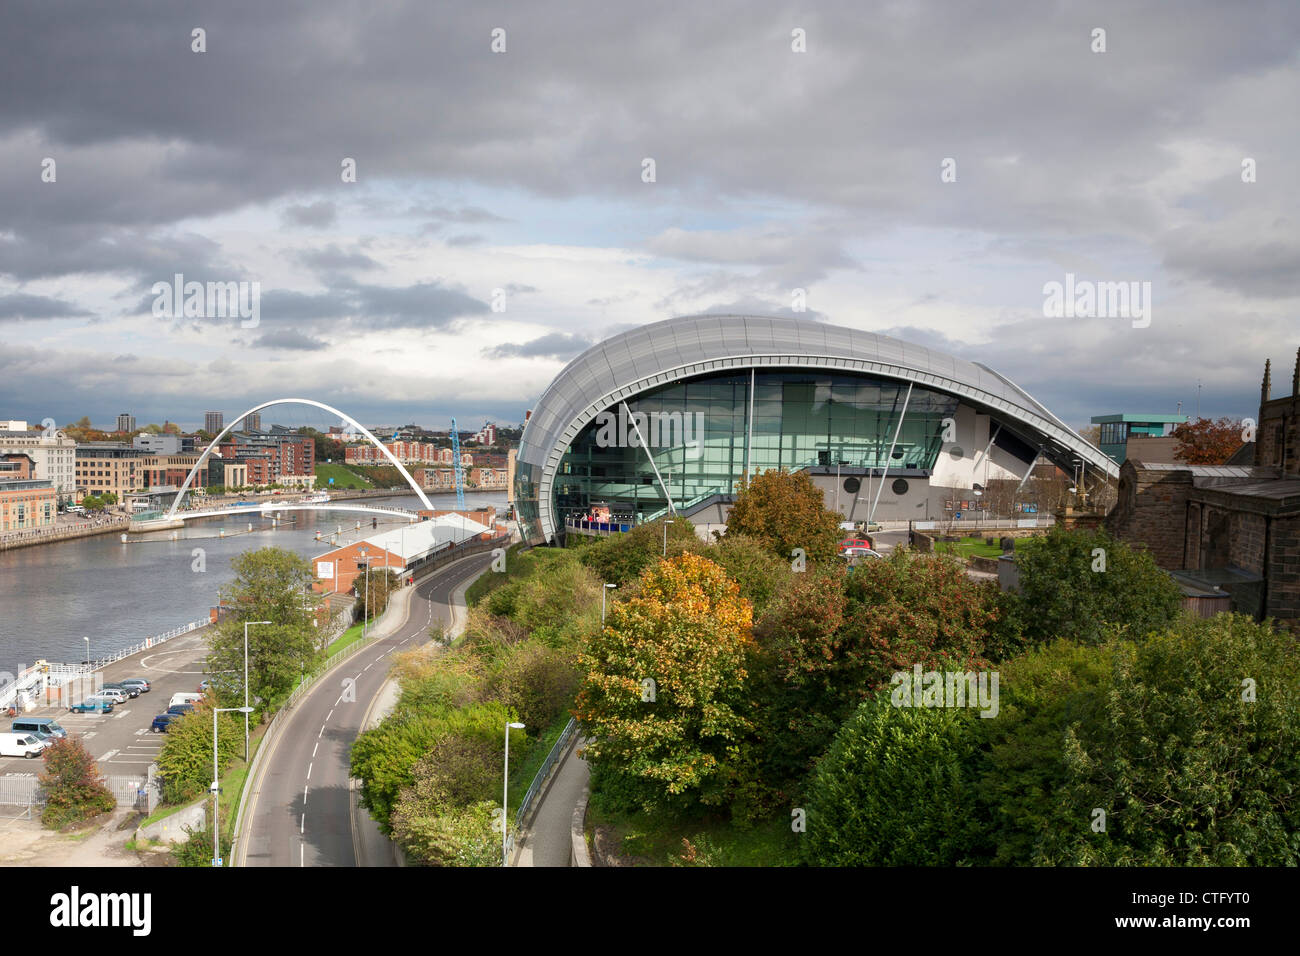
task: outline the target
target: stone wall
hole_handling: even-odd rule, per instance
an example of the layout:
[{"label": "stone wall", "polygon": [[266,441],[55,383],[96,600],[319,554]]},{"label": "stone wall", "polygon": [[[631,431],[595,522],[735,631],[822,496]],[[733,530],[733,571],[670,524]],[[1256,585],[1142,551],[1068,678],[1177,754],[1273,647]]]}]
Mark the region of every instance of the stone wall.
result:
[{"label": "stone wall", "polygon": [[1107,516],[1105,524],[1112,535],[1127,542],[1145,544],[1158,565],[1167,569],[1178,569],[1184,566],[1185,533],[1188,498],[1193,489],[1192,474],[1185,471],[1153,471],[1136,468],[1132,462],[1125,462],[1121,469],[1120,498],[1114,510]]}]

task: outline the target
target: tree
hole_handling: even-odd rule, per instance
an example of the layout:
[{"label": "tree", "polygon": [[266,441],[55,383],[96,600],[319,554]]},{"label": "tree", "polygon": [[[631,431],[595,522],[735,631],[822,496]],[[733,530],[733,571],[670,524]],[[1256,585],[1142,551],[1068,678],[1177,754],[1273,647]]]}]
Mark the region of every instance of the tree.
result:
[{"label": "tree", "polygon": [[264,706],[287,694],[306,670],[319,659],[315,613],[321,598],[309,590],[314,578],[310,565],[296,554],[276,547],[245,552],[231,561],[235,578],[221,590],[221,601],[231,612],[214,628],[209,640],[209,672],[236,674],[238,703],[242,705],[242,677],[244,666],[244,621],[268,621],[272,623],[251,625],[248,630],[249,693]]},{"label": "tree", "polygon": [[839,528],[842,516],[826,508],[822,492],[815,486],[807,473],[771,469],[760,473],[742,486],[727,518],[727,534],[742,534],[750,536],[785,560],[791,560],[796,549],[801,549],[810,561],[829,560],[836,556],[841,535]]},{"label": "tree", "polygon": [[792,572],[791,563],[776,556],[758,541],[742,534],[728,534],[705,551],[704,555],[722,567],[730,578],[739,585],[741,596],[752,603],[755,619],[759,618],[784,590],[801,576]]},{"label": "tree", "polygon": [[575,717],[586,725],[593,738],[587,749],[589,759],[620,778],[646,807],[666,804],[682,808],[693,803],[718,804],[725,802],[729,779],[726,767],[751,724],[743,712],[747,657],[752,649],[752,609],[719,566],[695,554],[687,553],[649,568],[641,578],[641,595],[613,606],[606,626],[593,636],[578,663],[585,676],[575,707]]},{"label": "tree", "polygon": [[1059,637],[1082,643],[1101,643],[1113,629],[1140,639],[1146,632],[1168,626],[1180,612],[1181,590],[1171,577],[1157,566],[1149,554],[1110,536],[1105,530],[1052,528],[1045,537],[1019,540],[1015,554],[1020,583],[1011,608],[1026,639],[1034,643],[1054,640]]},{"label": "tree", "polygon": [[[1300,864],[1300,802],[1296,798],[1296,781],[1300,779],[1300,657],[1293,637],[1239,614],[1222,614],[1206,619],[1187,617],[1141,643],[1117,645],[1116,666],[1105,693],[1098,696],[1099,720],[1072,725],[1065,742],[1066,779],[1056,792],[1060,817],[1071,825],[1053,828],[1042,852],[1043,862],[1089,865],[1216,866],[1295,866]],[[1097,807],[1105,811],[1104,831],[1094,827]]]},{"label": "tree", "polygon": [[[164,803],[173,804],[184,803],[197,797],[208,789],[212,781],[213,759],[212,704],[204,701],[192,712],[172,721],[167,728],[166,739],[156,761],[162,781],[162,795]],[[218,714],[218,777],[243,750],[243,724],[233,713]]]},{"label": "tree", "polygon": [[82,499],[81,503],[82,507],[89,511],[102,511],[105,507],[105,503],[103,499],[98,496],[88,494]]},{"label": "tree", "polygon": [[814,866],[950,866],[965,861],[980,838],[973,759],[976,747],[971,712],[961,709],[892,706],[887,693],[863,704],[839,732],[831,749],[816,767],[807,801],[807,831],[803,839],[804,858]]},{"label": "tree", "polygon": [[[645,568],[665,557],[672,558],[686,551],[703,552],[705,546],[696,533],[693,524],[685,518],[666,517],[661,519],[636,526],[631,531],[607,537],[583,547],[579,553],[579,561],[594,572],[601,580],[621,587],[635,580]],[[667,525],[667,545],[665,553],[665,525]]]},{"label": "tree", "polygon": [[390,568],[371,568],[369,574],[363,573],[355,578],[354,589],[357,596],[352,609],[352,620],[359,621],[365,616],[372,620],[380,615],[386,610],[391,595],[402,587],[402,580],[398,574]]},{"label": "tree", "polygon": [[1194,421],[1177,425],[1170,434],[1178,441],[1175,459],[1190,464],[1223,465],[1244,443],[1242,421],[1225,416],[1213,421],[1207,418],[1199,418]]},{"label": "tree", "polygon": [[46,828],[59,829],[88,820],[102,813],[111,812],[116,806],[116,800],[105,785],[94,758],[86,749],[80,738],[67,737],[53,740],[43,753],[45,771],[38,780],[46,795],[47,801],[41,815],[42,823]]}]

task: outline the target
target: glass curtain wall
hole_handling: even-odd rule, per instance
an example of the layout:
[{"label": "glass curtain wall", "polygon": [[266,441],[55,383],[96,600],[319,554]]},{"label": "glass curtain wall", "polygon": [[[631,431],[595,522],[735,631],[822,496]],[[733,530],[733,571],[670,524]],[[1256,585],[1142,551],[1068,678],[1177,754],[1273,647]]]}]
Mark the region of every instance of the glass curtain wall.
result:
[{"label": "glass curtain wall", "polygon": [[[564,455],[555,482],[557,520],[586,515],[595,507],[609,506],[611,517],[640,521],[655,518],[668,507],[661,482],[669,488],[679,511],[714,494],[735,494],[745,470],[750,400],[750,373],[735,372],[684,381],[644,393],[627,402],[630,417],[617,407],[587,426]],[[844,463],[848,467],[884,467],[907,394],[908,384],[862,376],[790,370],[758,373],[755,378],[750,469],[753,473],[772,468],[795,470],[812,465]],[[943,418],[955,414],[957,398],[914,386],[890,467],[931,469],[941,446]]]}]

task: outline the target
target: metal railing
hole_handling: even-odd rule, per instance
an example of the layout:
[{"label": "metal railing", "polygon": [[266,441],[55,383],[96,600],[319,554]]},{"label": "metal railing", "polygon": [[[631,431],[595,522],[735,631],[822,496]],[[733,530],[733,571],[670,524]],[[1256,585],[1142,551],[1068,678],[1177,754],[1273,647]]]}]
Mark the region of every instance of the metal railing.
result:
[{"label": "metal railing", "polygon": [[547,781],[551,773],[558,765],[579,730],[576,720],[571,718],[532,781],[529,788],[521,802],[517,812],[515,824],[517,830],[522,829],[525,818]]}]

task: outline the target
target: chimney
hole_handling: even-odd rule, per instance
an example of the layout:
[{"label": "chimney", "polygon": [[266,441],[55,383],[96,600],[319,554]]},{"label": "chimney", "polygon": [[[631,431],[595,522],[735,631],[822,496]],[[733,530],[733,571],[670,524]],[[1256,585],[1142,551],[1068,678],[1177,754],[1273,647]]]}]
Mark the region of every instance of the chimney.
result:
[{"label": "chimney", "polygon": [[1266,359],[1265,369],[1261,389],[1261,405],[1269,401],[1271,392],[1271,361]]}]

